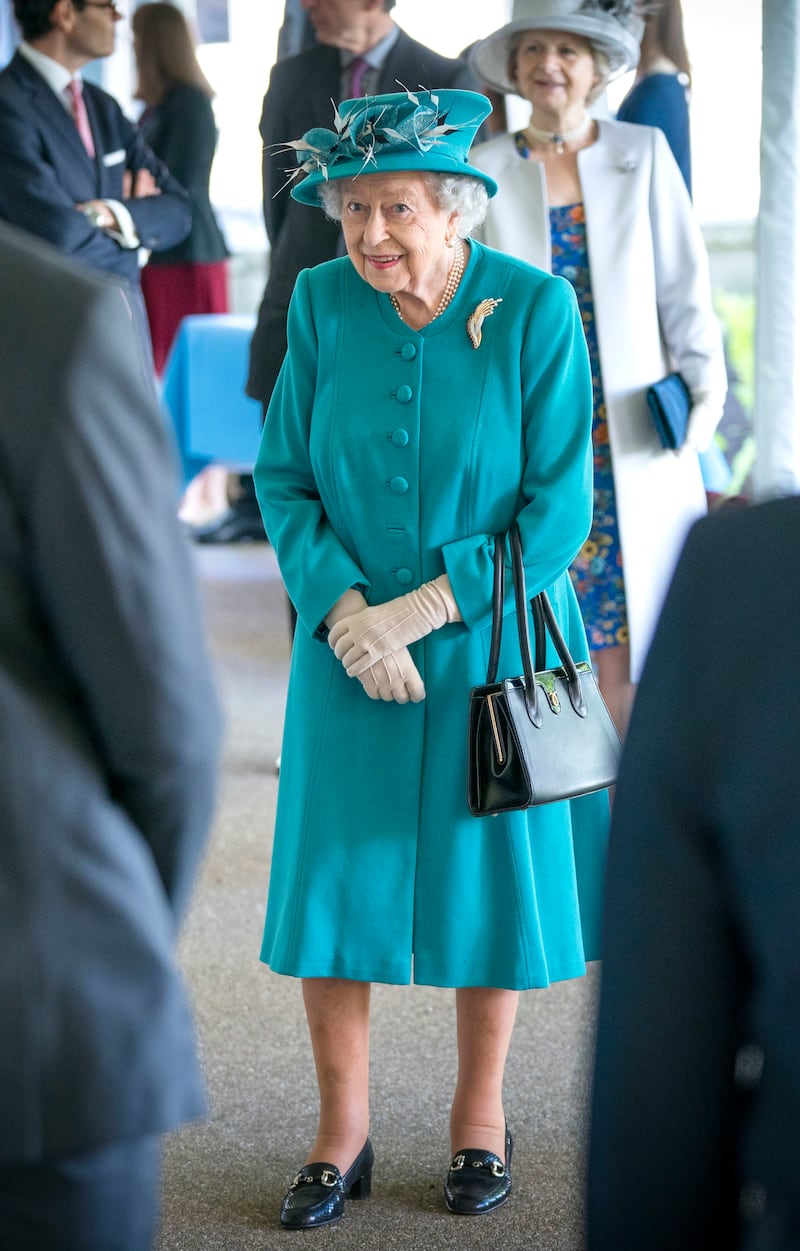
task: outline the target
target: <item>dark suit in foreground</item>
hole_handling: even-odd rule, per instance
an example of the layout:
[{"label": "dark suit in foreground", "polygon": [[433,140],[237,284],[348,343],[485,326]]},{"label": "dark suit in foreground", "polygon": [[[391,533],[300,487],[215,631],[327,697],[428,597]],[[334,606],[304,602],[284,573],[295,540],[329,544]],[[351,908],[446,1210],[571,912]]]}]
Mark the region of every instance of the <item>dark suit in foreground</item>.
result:
[{"label": "dark suit in foreground", "polygon": [[148,1247],[156,1211],[158,1135],[204,1111],[192,1020],[174,956],[177,929],[204,849],[212,808],[219,722],[190,556],[176,520],[173,460],[120,283],[92,274],[21,233],[0,225],[0,926],[0,1245],[16,1251],[102,1251]]},{"label": "dark suit in foreground", "polygon": [[635,703],[614,805],[608,874],[603,969],[592,1120],[588,1208],[589,1251],[796,1251],[800,1244],[800,673],[797,662],[800,614],[795,572],[800,554],[800,497],[724,511],[697,524],[690,536],[666,602]]}]

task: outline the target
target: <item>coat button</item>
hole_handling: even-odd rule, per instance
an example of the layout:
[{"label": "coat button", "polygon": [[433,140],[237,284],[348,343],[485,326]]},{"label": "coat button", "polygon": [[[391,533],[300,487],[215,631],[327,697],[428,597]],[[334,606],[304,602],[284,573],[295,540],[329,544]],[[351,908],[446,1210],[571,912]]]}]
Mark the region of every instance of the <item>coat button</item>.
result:
[{"label": "coat button", "polygon": [[404,344],[403,345],[400,353],[403,360],[408,361],[415,359],[417,352],[415,344],[409,342]]},{"label": "coat button", "polygon": [[402,385],[397,390],[396,397],[399,402],[404,404],[410,402],[413,397],[413,390],[407,385]]},{"label": "coat button", "polygon": [[395,578],[398,583],[405,586],[410,584],[412,582],[413,576],[412,570],[404,567],[396,570],[395,573]]},{"label": "coat button", "polygon": [[392,432],[391,439],[392,443],[397,447],[403,447],[407,445],[409,441],[409,434],[404,428],[397,428]]},{"label": "coat button", "polygon": [[389,485],[391,492],[397,495],[405,494],[409,490],[409,485],[406,479],[400,476],[396,476],[391,480]]}]

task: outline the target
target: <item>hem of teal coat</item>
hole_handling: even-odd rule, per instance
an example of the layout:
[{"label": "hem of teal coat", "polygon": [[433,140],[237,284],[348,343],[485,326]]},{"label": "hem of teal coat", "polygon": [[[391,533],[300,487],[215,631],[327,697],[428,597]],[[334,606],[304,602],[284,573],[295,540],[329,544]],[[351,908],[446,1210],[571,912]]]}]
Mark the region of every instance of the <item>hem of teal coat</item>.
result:
[{"label": "hem of teal coat", "polygon": [[477,981],[470,979],[444,978],[431,974],[410,969],[405,973],[397,967],[390,969],[361,968],[357,970],[327,962],[323,965],[307,963],[303,965],[275,960],[262,955],[261,960],[274,974],[298,978],[324,978],[393,985],[416,985],[450,989],[478,986],[518,991],[540,989],[545,989],[551,985],[584,976],[593,957],[552,971],[547,980],[532,982],[529,978]]}]

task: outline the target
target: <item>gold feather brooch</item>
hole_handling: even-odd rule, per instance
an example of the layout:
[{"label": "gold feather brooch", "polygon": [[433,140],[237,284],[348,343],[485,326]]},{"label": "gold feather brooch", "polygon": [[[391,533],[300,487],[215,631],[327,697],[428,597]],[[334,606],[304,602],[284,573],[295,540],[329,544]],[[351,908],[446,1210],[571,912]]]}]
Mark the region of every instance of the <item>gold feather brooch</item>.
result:
[{"label": "gold feather brooch", "polygon": [[481,301],[467,320],[466,327],[468,335],[474,349],[478,349],[482,340],[482,326],[485,319],[492,314],[497,306],[501,303],[502,299],[487,298]]}]

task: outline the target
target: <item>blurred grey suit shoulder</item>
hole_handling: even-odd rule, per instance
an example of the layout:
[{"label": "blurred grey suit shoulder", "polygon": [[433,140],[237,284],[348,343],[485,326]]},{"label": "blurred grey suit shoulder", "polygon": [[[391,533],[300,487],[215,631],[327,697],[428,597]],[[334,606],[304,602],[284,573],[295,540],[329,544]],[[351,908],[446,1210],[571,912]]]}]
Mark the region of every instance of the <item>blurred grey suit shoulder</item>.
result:
[{"label": "blurred grey suit shoulder", "polygon": [[0,1161],[31,1161],[169,1128],[204,1111],[192,1019],[173,956],[177,927],[203,852],[212,812],[220,722],[189,549],[178,527],[173,459],[122,284],[78,266],[30,236],[0,225],[0,741],[0,989],[5,1021],[0,1036]]}]

